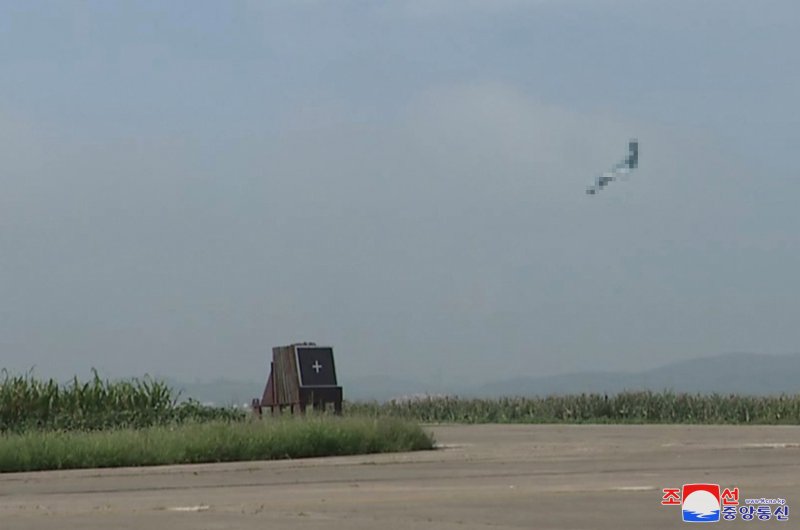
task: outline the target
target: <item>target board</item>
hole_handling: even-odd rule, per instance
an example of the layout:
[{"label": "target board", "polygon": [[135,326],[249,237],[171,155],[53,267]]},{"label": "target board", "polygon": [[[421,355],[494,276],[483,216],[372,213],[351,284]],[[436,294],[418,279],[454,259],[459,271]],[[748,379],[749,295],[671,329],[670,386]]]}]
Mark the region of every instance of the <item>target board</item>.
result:
[{"label": "target board", "polygon": [[343,397],[342,388],[338,385],[335,366],[333,348],[329,346],[321,346],[307,342],[273,348],[273,359],[270,365],[270,371],[266,386],[261,399],[253,399],[252,406],[260,416],[262,407],[269,407],[274,414],[276,406],[280,412],[284,406],[289,406],[294,413],[296,409],[302,413],[309,404],[315,408],[326,408],[326,404],[333,404],[336,412],[341,413]]},{"label": "target board", "polygon": [[305,346],[295,346],[296,361],[299,368],[299,387],[333,387],[337,386],[335,367],[333,357],[333,349],[329,347]]}]

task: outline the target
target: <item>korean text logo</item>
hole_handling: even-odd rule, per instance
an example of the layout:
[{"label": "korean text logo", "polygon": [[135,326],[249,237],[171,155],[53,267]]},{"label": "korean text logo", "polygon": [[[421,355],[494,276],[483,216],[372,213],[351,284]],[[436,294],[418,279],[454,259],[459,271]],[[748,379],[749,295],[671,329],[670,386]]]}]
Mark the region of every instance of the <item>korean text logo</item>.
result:
[{"label": "korean text logo", "polygon": [[779,522],[787,522],[789,515],[789,508],[784,498],[773,499],[769,498],[746,498],[741,507],[739,487],[721,489],[719,484],[694,483],[696,484],[685,484],[680,488],[663,488],[661,505],[680,505],[682,509],[682,518],[683,522],[704,523],[735,520],[739,518],[744,521],[765,521],[773,519]]}]

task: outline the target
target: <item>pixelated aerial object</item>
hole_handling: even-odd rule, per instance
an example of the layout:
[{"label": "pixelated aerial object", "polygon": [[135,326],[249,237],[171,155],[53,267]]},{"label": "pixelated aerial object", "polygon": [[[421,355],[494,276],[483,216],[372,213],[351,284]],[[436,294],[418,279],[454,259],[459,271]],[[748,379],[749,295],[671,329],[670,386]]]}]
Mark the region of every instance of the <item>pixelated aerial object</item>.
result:
[{"label": "pixelated aerial object", "polygon": [[608,171],[597,177],[595,184],[586,190],[587,194],[593,195],[613,181],[624,175],[628,174],[638,166],[638,141],[634,139],[629,142],[629,152],[625,159],[619,162]]}]

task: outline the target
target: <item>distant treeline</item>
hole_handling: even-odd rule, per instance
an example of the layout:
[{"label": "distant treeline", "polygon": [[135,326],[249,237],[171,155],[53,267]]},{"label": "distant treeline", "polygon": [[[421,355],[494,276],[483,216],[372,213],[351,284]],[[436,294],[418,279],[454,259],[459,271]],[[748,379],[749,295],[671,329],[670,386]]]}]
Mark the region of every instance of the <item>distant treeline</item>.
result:
[{"label": "distant treeline", "polygon": [[456,397],[417,397],[413,399],[391,401],[386,403],[368,402],[346,403],[345,412],[353,414],[363,414],[375,416],[394,416],[432,423],[679,423],[702,424],[800,424],[800,395],[767,396],[713,395],[642,391],[638,392],[625,392],[613,395],[589,394],[554,396],[538,398],[460,399]]}]

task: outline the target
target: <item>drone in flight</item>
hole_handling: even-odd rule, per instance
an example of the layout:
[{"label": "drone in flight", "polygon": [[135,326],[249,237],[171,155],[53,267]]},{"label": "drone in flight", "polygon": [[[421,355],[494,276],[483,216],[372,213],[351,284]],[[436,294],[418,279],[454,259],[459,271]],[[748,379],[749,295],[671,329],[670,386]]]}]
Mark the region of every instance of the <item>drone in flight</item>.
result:
[{"label": "drone in flight", "polygon": [[599,190],[605,187],[611,182],[615,180],[621,176],[629,174],[632,170],[638,167],[638,140],[632,139],[629,143],[629,152],[626,158],[615,165],[608,171],[604,172],[601,176],[597,177],[595,184],[586,190],[587,194],[592,195],[596,194]]}]

